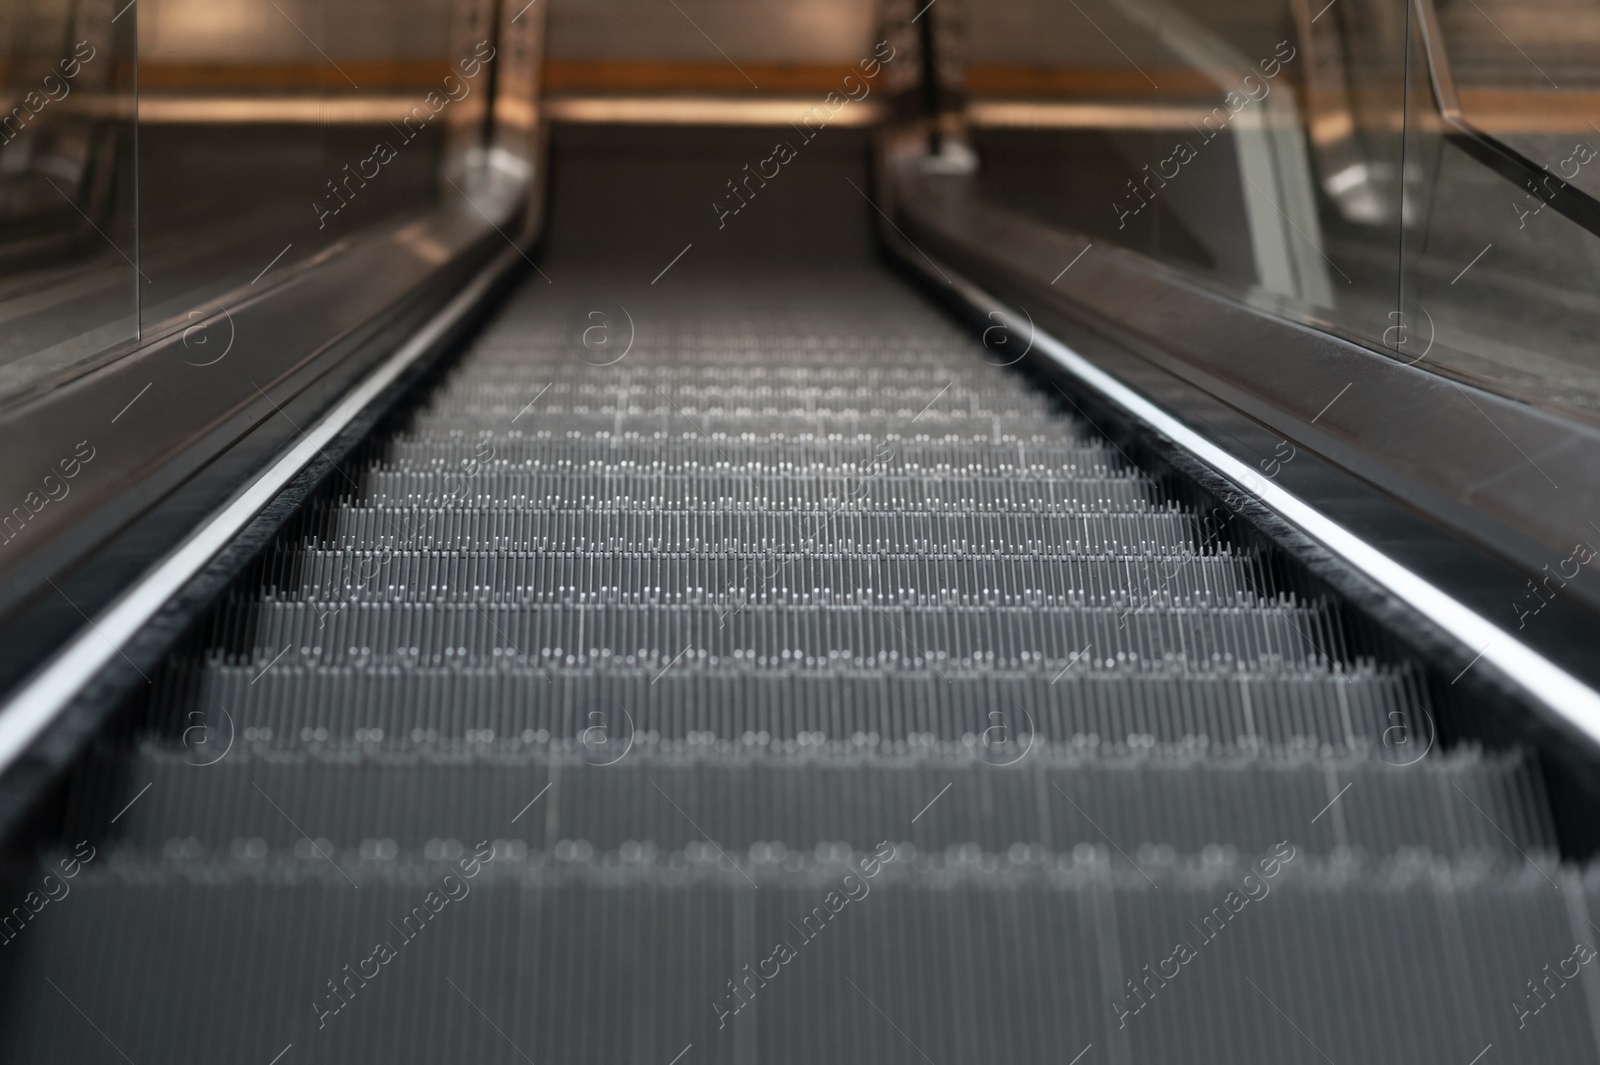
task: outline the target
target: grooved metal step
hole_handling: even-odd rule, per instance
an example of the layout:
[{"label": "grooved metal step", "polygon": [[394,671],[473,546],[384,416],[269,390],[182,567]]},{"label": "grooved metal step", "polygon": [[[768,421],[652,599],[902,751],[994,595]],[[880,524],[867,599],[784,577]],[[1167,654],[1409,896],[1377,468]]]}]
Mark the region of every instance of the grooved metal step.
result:
[{"label": "grooved metal step", "polygon": [[[1572,977],[1576,946],[1600,934],[1600,879],[1562,862],[1539,761],[1518,749],[1480,749],[1448,686],[1295,567],[1139,465],[1060,393],[1009,368],[1019,348],[971,337],[874,264],[861,238],[864,142],[832,129],[726,235],[648,283],[687,237],[657,240],[666,191],[692,204],[754,157],[748,131],[611,131],[557,165],[549,257],[436,383],[358,449],[192,633],[67,784],[53,851],[10,881],[21,908],[0,911],[0,1060],[177,1062],[870,1063],[1421,1062],[1454,1065],[1594,1060],[1600,1010],[1591,967]],[[651,246],[616,251],[614,223]]]},{"label": "grooved metal step", "polygon": [[[1021,765],[995,765],[977,745],[919,743],[902,754],[854,744],[807,743],[794,750],[767,742],[680,745],[635,738],[627,747],[596,731],[586,743],[501,750],[482,745],[452,754],[385,753],[379,749],[280,752],[247,746],[212,765],[203,748],[143,748],[126,767],[127,780],[151,784],[150,795],[121,818],[122,846],[149,850],[195,847],[212,854],[251,840],[273,853],[303,845],[302,829],[335,856],[359,845],[416,850],[522,807],[505,836],[550,851],[562,840],[585,841],[598,850],[617,850],[630,840],[671,852],[705,840],[741,854],[762,843],[802,852],[839,841],[864,851],[891,836],[931,852],[972,844],[996,854],[1018,843],[1069,853],[1080,844],[1102,848],[1133,840],[1140,851],[1191,854],[1227,844],[1253,855],[1291,836],[1306,853],[1326,854],[1340,845],[1386,856],[1407,847],[1447,856],[1482,850],[1514,863],[1522,854],[1552,852],[1555,838],[1539,807],[1537,779],[1520,759],[1468,753],[1401,768],[1373,756],[1111,756],[1039,746]],[[72,820],[88,835],[99,805],[89,800]]]},{"label": "grooved metal step", "polygon": [[1064,743],[1256,748],[1260,745],[1356,748],[1412,743],[1396,760],[1409,759],[1431,736],[1415,676],[1390,670],[1269,667],[1246,673],[1224,663],[1157,662],[1087,665],[1065,659],[1055,673],[897,668],[890,662],[843,663],[831,671],[788,667],[741,654],[728,668],[687,668],[668,651],[653,649],[645,656],[605,657],[581,665],[549,655],[495,665],[302,665],[286,652],[276,664],[186,666],[163,677],[157,686],[158,706],[207,716],[220,730],[223,710],[243,731],[254,728],[275,744],[358,737],[377,728],[388,743],[462,741],[473,731],[531,743],[535,734],[575,738],[601,713],[616,731],[626,717],[637,729],[676,739],[703,732],[728,739],[762,731],[784,740],[812,731],[837,740],[864,734],[894,742],[927,733],[949,741],[980,734],[1000,722],[1014,734]]},{"label": "grooved metal step", "polygon": [[[336,871],[318,855],[283,866],[260,862],[120,864],[80,874],[70,919],[46,912],[10,946],[51,974],[14,991],[13,1005],[27,1020],[0,1033],[7,1061],[105,1061],[108,1037],[133,1061],[268,1061],[287,1046],[302,1061],[668,1061],[686,1050],[701,1061],[1069,1061],[1086,1050],[1126,1061],[1468,1061],[1490,1043],[1530,1063],[1589,1061],[1597,1050],[1578,981],[1535,999],[1523,983],[1573,952],[1571,905],[1594,906],[1597,892],[1565,873],[1558,891],[1527,866],[1333,865],[1296,852],[1264,879],[1260,859],[1117,871],[1100,859],[1031,853],[923,855],[896,845],[889,861],[843,850],[742,862],[736,870],[712,850],[675,861],[570,848],[563,857],[501,850],[467,879],[474,848],[455,844],[456,861],[367,860]],[[1518,1028],[1517,1002],[1547,1003]]]}]

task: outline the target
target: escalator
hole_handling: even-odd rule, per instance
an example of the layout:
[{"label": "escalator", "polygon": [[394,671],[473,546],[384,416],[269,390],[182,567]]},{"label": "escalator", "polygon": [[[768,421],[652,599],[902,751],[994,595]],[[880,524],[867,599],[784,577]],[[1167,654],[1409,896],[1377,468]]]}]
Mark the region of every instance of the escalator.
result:
[{"label": "escalator", "polygon": [[[1542,1007],[1551,939],[1584,941],[1597,887],[1556,864],[1557,833],[1535,754],[1438,738],[1427,670],[1367,635],[1341,602],[1265,547],[1240,540],[1118,449],[1058,387],[1018,372],[878,260],[869,243],[864,140],[853,134],[801,165],[739,238],[648,282],[607,238],[747,157],[750,133],[677,140],[627,130],[557,138],[548,254],[473,340],[341,466],[165,664],[127,728],[99,742],[66,789],[56,904],[72,918],[11,927],[6,1060],[329,1060],[811,1060],[862,1053],[892,1061],[1240,1058],[1469,1060],[1488,1043],[1517,1045],[1522,1060],[1562,1060],[1594,1040],[1581,986]],[[752,265],[770,241],[797,249],[782,271]]]},{"label": "escalator", "polygon": [[[305,453],[213,550],[68,703],[23,744],[0,727],[7,862],[0,883],[0,1060],[22,1062],[924,1062],[1572,1062],[1600,1057],[1594,742],[1586,587],[1576,578],[1525,642],[1474,643],[1479,610],[1535,570],[1517,552],[1553,513],[1526,514],[1487,549],[1482,515],[1512,508],[1488,481],[1469,520],[1432,504],[1444,474],[1373,472],[1423,414],[1349,460],[1340,418],[1387,418],[1377,398],[1291,416],[1267,404],[1307,357],[1406,402],[1447,380],[1341,338],[1182,277],[1091,241],[1000,213],[1006,177],[1047,188],[981,133],[983,175],[923,128],[794,128],[745,121],[553,123],[537,166],[549,200],[541,224],[442,237],[406,216],[392,242],[453,273],[407,276],[409,306],[372,332],[412,356],[307,388],[321,407],[262,377],[250,430]],[[801,148],[757,186],[746,176],[777,139]],[[1566,483],[1584,436],[1535,455]],[[1396,563],[1369,564],[1331,530]],[[1203,360],[1217,336],[1241,362]]]}]

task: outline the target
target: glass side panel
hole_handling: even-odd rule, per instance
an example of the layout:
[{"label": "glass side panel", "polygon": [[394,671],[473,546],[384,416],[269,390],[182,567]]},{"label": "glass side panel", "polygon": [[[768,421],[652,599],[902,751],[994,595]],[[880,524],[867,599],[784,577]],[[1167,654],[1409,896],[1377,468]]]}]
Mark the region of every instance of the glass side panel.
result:
[{"label": "glass side panel", "polygon": [[1581,200],[1600,196],[1600,70],[1594,61],[1600,37],[1600,4],[1545,0],[1530,4],[1477,0],[1436,5],[1439,39],[1434,64],[1444,63],[1454,83],[1464,123],[1524,160],[1524,168],[1486,166],[1480,157],[1484,148],[1439,119],[1425,72],[1428,60],[1420,33],[1413,48],[1414,86],[1407,117],[1408,231],[1404,258],[1406,335],[1402,355],[1492,388],[1592,417],[1600,416],[1600,374],[1595,325],[1600,313],[1600,235],[1564,212],[1548,193],[1569,184]]},{"label": "glass side panel", "polygon": [[[151,281],[141,311],[146,333],[189,329],[296,266],[384,217],[432,203],[449,109],[467,105],[448,96],[444,80],[451,72],[452,4],[443,0],[412,0],[400,5],[318,0],[141,0],[141,244]],[[472,83],[456,82],[455,96],[471,97]],[[208,324],[196,344],[219,329]]]},{"label": "glass side panel", "polygon": [[[1058,227],[1149,255],[1262,307],[1335,331],[1407,361],[1535,401],[1600,415],[1600,361],[1595,358],[1594,326],[1600,306],[1600,65],[1600,4],[1586,0],[1245,0],[1218,5],[1185,0],[1003,0],[971,20],[968,117],[980,188],[994,201]],[[1593,212],[1587,224],[1540,193],[1535,184],[1568,189]],[[1460,121],[1444,120],[1446,98],[1459,100]]]},{"label": "glass side panel", "polygon": [[189,354],[203,366],[227,343],[228,308],[379,221],[428,208],[439,201],[446,151],[471,163],[466,151],[482,141],[494,53],[491,0],[88,0],[0,1],[0,259],[0,403],[18,402],[157,339],[183,331]]},{"label": "glass side panel", "polygon": [[1006,0],[1002,16],[973,19],[970,116],[982,187],[999,203],[1201,274],[1229,290],[1372,342],[1381,342],[1398,289],[1400,132],[1404,93],[1404,8],[1394,0],[1323,5],[1313,0],[1253,0],[1221,7],[1180,0],[1090,0],[1061,6],[1036,0]]},{"label": "glass side panel", "polygon": [[112,0],[45,0],[33,3],[0,3],[0,232],[0,401],[92,364],[106,352],[136,341],[139,267],[135,224],[134,13],[113,7]]}]

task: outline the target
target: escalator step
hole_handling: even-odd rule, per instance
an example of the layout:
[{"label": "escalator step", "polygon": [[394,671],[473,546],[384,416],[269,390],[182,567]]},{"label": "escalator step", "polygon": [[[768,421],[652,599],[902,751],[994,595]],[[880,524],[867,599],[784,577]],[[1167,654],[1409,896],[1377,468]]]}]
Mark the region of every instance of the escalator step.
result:
[{"label": "escalator step", "polygon": [[336,871],[318,857],[289,866],[92,863],[71,885],[69,918],[46,910],[10,944],[46,974],[10,991],[17,1017],[0,1036],[7,1061],[104,1060],[109,1041],[132,1061],[267,1061],[290,1045],[296,1061],[667,1061],[692,1045],[696,1061],[1070,1061],[1090,1046],[1107,1061],[1229,1060],[1303,1062],[1393,1060],[1460,1064],[1492,1044],[1524,1062],[1570,1062],[1596,1054],[1580,980],[1553,979],[1540,998],[1526,984],[1576,957],[1569,902],[1583,898],[1570,872],[1555,891],[1535,869],[1336,866],[1285,848],[1269,879],[1258,861],[1118,872],[1095,860],[973,855],[951,862],[898,849],[868,880],[835,858],[753,862],[733,871],[715,855],[670,867],[637,858],[581,853],[563,860],[499,852],[468,879],[453,860],[401,865],[378,860]]},{"label": "escalator step", "polygon": [[801,758],[764,744],[700,746],[676,752],[642,740],[628,747],[599,741],[561,751],[538,745],[514,752],[464,751],[454,757],[241,749],[222,759],[220,750],[145,747],[126,769],[126,791],[101,798],[87,781],[112,778],[100,765],[87,775],[69,836],[88,836],[142,787],[149,790],[120,820],[119,846],[153,853],[174,845],[215,853],[252,839],[273,853],[302,844],[301,828],[332,855],[365,846],[417,850],[522,808],[519,827],[506,833],[537,850],[552,850],[560,840],[583,841],[604,852],[630,841],[671,853],[705,839],[740,854],[761,843],[802,851],[841,841],[867,851],[884,838],[904,839],[925,852],[974,844],[996,854],[1018,843],[1068,853],[1079,844],[1104,847],[1109,839],[1189,855],[1224,844],[1257,854],[1290,837],[1307,853],[1325,854],[1342,845],[1383,857],[1406,847],[1446,856],[1481,850],[1514,862],[1521,854],[1552,852],[1555,839],[1537,804],[1537,780],[1523,760],[1465,752],[1400,768],[1373,757],[1105,757],[1039,749],[1020,765],[998,766],[967,750],[886,755],[844,745],[807,745]]},{"label": "escalator step", "polygon": [[1427,719],[1414,675],[1386,668],[1262,668],[1247,672],[1219,662],[1207,669],[1103,660],[1093,669],[1063,656],[1056,670],[895,669],[841,662],[835,670],[775,668],[741,654],[724,668],[689,668],[656,650],[619,668],[592,669],[550,654],[531,658],[536,670],[502,659],[503,665],[321,666],[301,663],[290,644],[276,664],[186,666],[163,675],[156,694],[156,719],[190,721],[187,714],[231,715],[243,735],[281,746],[372,738],[392,745],[465,741],[480,733],[485,740],[532,743],[536,736],[575,737],[599,719],[614,732],[635,728],[673,740],[704,732],[728,740],[762,732],[787,741],[807,732],[845,741],[859,735],[891,743],[924,734],[953,742],[1003,727],[1022,744],[1030,736],[1057,743],[1212,747],[1374,748],[1399,739],[1397,722],[1411,722],[1420,743]]}]

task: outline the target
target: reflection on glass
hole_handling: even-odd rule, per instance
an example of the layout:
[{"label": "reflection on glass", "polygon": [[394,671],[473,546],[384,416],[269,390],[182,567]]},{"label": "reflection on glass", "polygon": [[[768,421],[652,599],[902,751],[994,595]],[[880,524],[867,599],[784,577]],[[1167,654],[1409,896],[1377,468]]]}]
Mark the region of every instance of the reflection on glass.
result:
[{"label": "reflection on glass", "polygon": [[412,0],[401,5],[298,0],[141,0],[140,105],[141,248],[151,282],[140,313],[147,336],[163,335],[220,310],[381,219],[434,202],[444,127],[425,102],[449,71],[453,5],[447,0]]},{"label": "reflection on glass", "polygon": [[[351,240],[373,224],[438,204],[446,149],[465,160],[482,144],[496,47],[491,0],[138,0],[46,0],[0,5],[0,75],[6,112],[0,124],[0,402],[16,401],[129,351],[178,332],[291,275],[296,267]],[[457,168],[455,184],[470,188],[467,172]]]},{"label": "reflection on glass", "polygon": [[[1403,357],[1506,391],[1593,417],[1600,414],[1600,360],[1596,359],[1595,325],[1600,309],[1600,164],[1599,68],[1583,42],[1600,35],[1600,8],[1552,3],[1510,5],[1481,0],[1473,4],[1415,4],[1417,15],[1437,28],[1431,55],[1421,34],[1413,52],[1413,68],[1442,76],[1443,91],[1461,111],[1458,124],[1440,122],[1434,85],[1425,83],[1414,96],[1407,123],[1408,157],[1415,159],[1415,181],[1407,182],[1412,236],[1406,247]],[[1499,166],[1485,165],[1485,145],[1503,146]]]},{"label": "reflection on glass", "polygon": [[1205,5],[1179,0],[1093,0],[1061,8],[1028,0],[1007,3],[1006,32],[976,35],[972,78],[974,137],[984,160],[979,181],[992,198],[1055,223],[1189,269],[1271,308],[1309,317],[1371,342],[1380,340],[1398,289],[1400,136],[1404,33],[1391,37],[1381,4],[1348,4],[1330,9],[1301,0]]},{"label": "reflection on glass", "polygon": [[110,1],[59,2],[0,5],[0,81],[4,114],[0,116],[0,403],[10,401],[53,382],[136,340],[139,277],[134,223],[133,16],[120,17]]},{"label": "reflection on glass", "polygon": [[[1550,0],[1252,0],[1088,0],[1061,6],[1038,0],[1004,0],[972,21],[969,118],[980,157],[979,186],[990,199],[1059,227],[1140,251],[1262,306],[1336,331],[1403,360],[1537,400],[1600,414],[1600,366],[1593,339],[1600,296],[1600,74],[1591,43],[1600,38],[1600,6]],[[1450,125],[1441,93],[1457,100],[1462,122]],[[1484,136],[1501,146],[1495,166],[1485,164]]]}]

